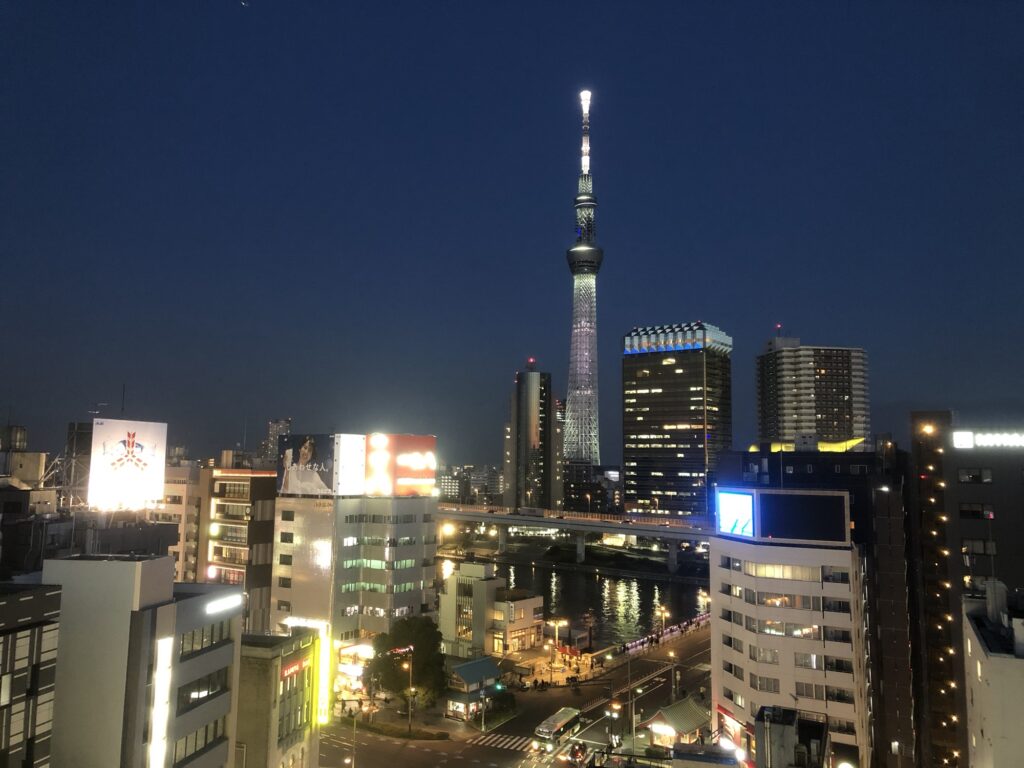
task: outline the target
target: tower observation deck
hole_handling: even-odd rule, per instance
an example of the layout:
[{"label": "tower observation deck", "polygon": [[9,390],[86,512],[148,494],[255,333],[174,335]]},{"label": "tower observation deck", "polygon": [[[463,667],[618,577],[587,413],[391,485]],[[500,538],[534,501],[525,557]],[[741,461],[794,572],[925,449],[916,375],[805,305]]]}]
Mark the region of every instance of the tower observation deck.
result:
[{"label": "tower observation deck", "polygon": [[582,91],[580,95],[582,114],[581,168],[575,201],[576,223],[576,242],[567,250],[567,260],[573,279],[573,308],[565,424],[564,455],[567,460],[599,465],[598,370],[596,294],[596,277],[603,259],[603,252],[596,242],[596,225],[595,218],[597,201],[593,193],[593,181],[590,169],[589,115],[591,91]]}]

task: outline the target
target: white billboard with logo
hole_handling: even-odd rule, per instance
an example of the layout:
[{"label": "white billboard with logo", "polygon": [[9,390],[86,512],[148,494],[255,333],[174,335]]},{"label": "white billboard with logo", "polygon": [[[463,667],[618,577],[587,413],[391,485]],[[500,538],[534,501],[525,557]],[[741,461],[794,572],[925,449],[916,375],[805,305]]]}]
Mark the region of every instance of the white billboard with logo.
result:
[{"label": "white billboard with logo", "polygon": [[88,493],[88,506],[102,511],[137,510],[151,507],[163,500],[166,456],[167,423],[162,423],[107,419],[95,419],[93,423],[92,446]]}]

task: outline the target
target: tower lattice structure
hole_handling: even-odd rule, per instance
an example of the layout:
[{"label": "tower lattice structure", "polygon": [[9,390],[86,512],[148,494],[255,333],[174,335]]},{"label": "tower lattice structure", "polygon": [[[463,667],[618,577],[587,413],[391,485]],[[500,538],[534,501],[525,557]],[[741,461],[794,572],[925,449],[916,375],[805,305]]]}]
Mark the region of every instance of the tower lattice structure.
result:
[{"label": "tower lattice structure", "polygon": [[567,250],[567,259],[573,279],[573,308],[565,424],[564,455],[566,459],[594,464],[600,464],[599,440],[597,324],[597,275],[603,259],[603,252],[596,242],[596,199],[593,193],[593,181],[590,169],[589,116],[591,93],[583,90],[580,95],[582,110],[582,128],[581,169],[575,201],[576,223],[576,243]]}]

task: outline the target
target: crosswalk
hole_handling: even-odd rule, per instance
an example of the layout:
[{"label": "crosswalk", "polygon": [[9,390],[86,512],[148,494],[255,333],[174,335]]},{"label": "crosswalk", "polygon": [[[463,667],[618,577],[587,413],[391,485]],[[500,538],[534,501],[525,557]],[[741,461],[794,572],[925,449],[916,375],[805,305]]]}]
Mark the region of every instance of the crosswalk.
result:
[{"label": "crosswalk", "polygon": [[488,746],[493,748],[504,749],[526,752],[530,752],[532,739],[531,737],[510,736],[496,733],[481,735],[468,740],[469,744]]}]

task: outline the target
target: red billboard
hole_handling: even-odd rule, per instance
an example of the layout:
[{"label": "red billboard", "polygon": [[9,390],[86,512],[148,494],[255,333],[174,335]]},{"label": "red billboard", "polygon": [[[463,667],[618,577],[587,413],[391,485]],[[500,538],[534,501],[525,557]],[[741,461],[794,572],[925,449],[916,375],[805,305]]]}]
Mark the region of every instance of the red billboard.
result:
[{"label": "red billboard", "polygon": [[436,436],[373,433],[366,437],[366,476],[365,495],[370,496],[434,496],[437,469],[436,448]]}]

